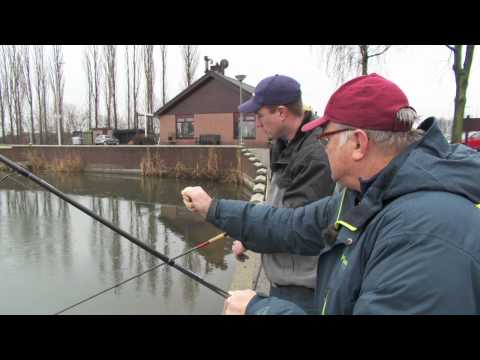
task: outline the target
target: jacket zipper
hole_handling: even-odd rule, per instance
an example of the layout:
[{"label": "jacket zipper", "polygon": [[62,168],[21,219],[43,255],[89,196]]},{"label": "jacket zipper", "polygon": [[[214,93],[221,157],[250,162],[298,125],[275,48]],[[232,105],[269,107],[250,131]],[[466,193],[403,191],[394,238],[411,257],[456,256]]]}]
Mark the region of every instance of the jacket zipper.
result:
[{"label": "jacket zipper", "polygon": [[324,303],[322,309],[321,315],[326,315],[326,309],[328,298],[329,293],[330,289],[327,289],[326,294],[324,298]]}]

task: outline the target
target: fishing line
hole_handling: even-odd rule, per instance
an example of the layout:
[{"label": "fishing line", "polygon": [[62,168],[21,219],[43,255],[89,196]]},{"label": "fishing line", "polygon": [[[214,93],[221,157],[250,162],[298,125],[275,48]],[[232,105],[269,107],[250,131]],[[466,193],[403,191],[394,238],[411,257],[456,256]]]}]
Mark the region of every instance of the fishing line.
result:
[{"label": "fishing line", "polygon": [[[131,277],[119,283],[99,292],[84,299],[55,313],[54,315],[58,315],[63,313],[98,296],[120,286],[143,275],[156,269],[162,266],[168,264],[164,262],[159,264],[158,264],[149,269]],[[194,247],[183,253],[172,258],[173,261],[188,254],[195,250],[199,249],[216,241],[225,237],[227,233],[222,233],[213,238],[206,241]]]}]

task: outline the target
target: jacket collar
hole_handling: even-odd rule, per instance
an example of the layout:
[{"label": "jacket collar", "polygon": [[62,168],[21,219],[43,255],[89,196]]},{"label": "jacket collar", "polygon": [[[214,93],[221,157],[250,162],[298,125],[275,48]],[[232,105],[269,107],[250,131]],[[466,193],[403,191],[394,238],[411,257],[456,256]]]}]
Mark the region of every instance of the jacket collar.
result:
[{"label": "jacket collar", "polygon": [[[434,117],[427,119],[418,127],[426,132],[421,141],[410,145],[400,154],[395,158],[382,170],[378,174],[363,182],[362,193],[348,189],[349,194],[354,198],[361,199],[357,205],[352,201],[342,202],[339,209],[336,224],[337,229],[341,225],[346,227],[353,231],[363,228],[375,215],[385,207],[385,205],[395,199],[389,195],[389,189],[397,173],[411,154],[414,149],[419,146],[430,147],[440,152],[448,152],[448,144],[440,146],[431,139],[439,135],[436,133],[440,131],[437,126],[433,126],[434,122]],[[349,203],[349,207],[344,205]]]},{"label": "jacket collar", "polygon": [[277,139],[273,144],[271,152],[271,161],[272,171],[276,166],[287,165],[291,159],[292,156],[303,143],[314,131],[308,132],[302,132],[301,130],[302,126],[309,122],[311,120],[308,118],[304,118],[291,141],[288,142],[283,139]]}]

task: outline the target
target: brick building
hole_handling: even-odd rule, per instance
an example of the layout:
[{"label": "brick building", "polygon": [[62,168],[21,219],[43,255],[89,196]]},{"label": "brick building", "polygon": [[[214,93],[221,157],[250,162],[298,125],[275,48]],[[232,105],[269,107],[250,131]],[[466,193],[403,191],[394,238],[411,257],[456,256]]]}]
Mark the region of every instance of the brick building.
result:
[{"label": "brick building", "polygon": [[[238,109],[240,98],[240,82],[223,74],[224,68],[213,67],[208,70],[208,65],[205,74],[155,112],[154,116],[160,120],[160,144],[168,144],[187,145],[203,143],[208,138],[219,139],[220,144],[225,145],[238,144],[238,126],[239,116]],[[244,125],[243,138],[245,146],[254,147],[268,147],[268,138],[262,129],[257,129],[255,114],[244,114]],[[247,101],[253,94],[255,88],[242,82],[242,101]]]}]

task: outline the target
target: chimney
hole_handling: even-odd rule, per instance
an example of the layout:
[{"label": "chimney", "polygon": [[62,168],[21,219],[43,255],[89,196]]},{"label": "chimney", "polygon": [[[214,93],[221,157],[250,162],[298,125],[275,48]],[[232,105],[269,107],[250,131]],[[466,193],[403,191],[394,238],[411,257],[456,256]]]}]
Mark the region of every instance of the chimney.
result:
[{"label": "chimney", "polygon": [[205,62],[205,73],[209,71],[215,71],[223,75],[224,75],[225,71],[225,68],[227,68],[229,64],[227,60],[226,59],[222,59],[219,64],[218,62],[211,66],[209,70],[208,67],[209,62],[211,64],[213,63],[212,59],[211,59],[206,56],[204,58]]},{"label": "chimney", "polygon": [[206,74],[209,70],[209,63],[212,63],[212,59],[207,56],[204,56],[205,66],[205,72]]}]

